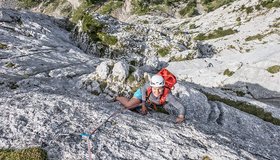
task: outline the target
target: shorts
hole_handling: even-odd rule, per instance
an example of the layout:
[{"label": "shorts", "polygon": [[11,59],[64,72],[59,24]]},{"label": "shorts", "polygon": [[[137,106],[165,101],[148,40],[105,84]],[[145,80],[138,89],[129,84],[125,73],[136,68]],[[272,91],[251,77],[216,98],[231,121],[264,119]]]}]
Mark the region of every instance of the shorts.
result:
[{"label": "shorts", "polygon": [[138,89],[137,90],[134,94],[133,97],[137,98],[138,99],[141,101],[142,101],[142,94],[140,88]]}]

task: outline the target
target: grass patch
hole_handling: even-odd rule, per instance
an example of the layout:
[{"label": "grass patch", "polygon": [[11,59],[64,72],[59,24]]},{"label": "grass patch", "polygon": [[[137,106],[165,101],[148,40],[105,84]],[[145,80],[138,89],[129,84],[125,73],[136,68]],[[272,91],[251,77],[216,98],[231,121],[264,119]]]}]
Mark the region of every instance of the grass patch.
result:
[{"label": "grass patch", "polygon": [[108,84],[106,83],[108,82],[102,81],[100,82],[99,83],[100,86],[99,86],[102,92],[104,91]]},{"label": "grass patch", "polygon": [[202,33],[199,34],[193,39],[198,40],[205,40],[214,39],[222,37],[233,34],[237,33],[237,30],[229,29],[224,30],[222,27],[219,27],[219,28],[213,31],[213,32],[206,35]]},{"label": "grass patch", "polygon": [[271,34],[275,34],[274,33],[278,34],[278,32],[274,30],[272,31],[271,31],[262,35],[261,34],[253,35],[255,36],[250,36],[245,39],[245,41],[250,41],[258,39],[260,41],[265,37]]},{"label": "grass patch", "polygon": [[203,156],[202,160],[213,160],[208,156]]},{"label": "grass patch", "polygon": [[194,24],[190,24],[189,29],[195,29],[199,27]]},{"label": "grass patch", "polygon": [[196,4],[197,6],[196,0],[190,0],[184,8],[179,11],[179,14],[182,16],[188,15],[190,17],[194,16],[199,14],[197,10],[196,9]]},{"label": "grass patch", "polygon": [[266,8],[270,8],[268,9],[273,8],[276,7],[274,8],[279,8],[280,6],[280,1],[278,0],[262,0],[260,3],[261,6]]},{"label": "grass patch", "polygon": [[55,12],[59,11],[62,16],[68,17],[72,15],[72,11],[73,9],[71,3],[66,0],[50,0],[48,1],[42,3],[42,6],[46,7],[45,8],[43,12],[43,13],[47,13],[52,14],[54,12]]},{"label": "grass patch", "polygon": [[[43,6],[47,7],[43,10],[46,10],[43,12],[47,13],[51,13],[54,12],[59,5],[60,5],[60,1],[58,0],[53,0],[43,3]],[[64,0],[63,0],[62,4],[63,3],[66,1]]]},{"label": "grass patch", "polygon": [[[86,32],[88,34],[92,41],[98,41],[102,40],[101,38],[100,40],[100,37],[103,38],[103,41],[104,42],[106,43],[107,37],[103,36],[105,34],[100,33],[99,37],[98,35],[98,32],[102,32],[101,31],[104,26],[103,24],[102,24],[91,16],[90,14],[85,14],[83,15],[82,24],[82,28],[83,32]],[[108,40],[108,43],[112,43],[110,42],[112,41]],[[111,38],[107,38],[109,39]]]},{"label": "grass patch", "polygon": [[135,77],[131,74],[127,79],[127,82],[130,84],[136,81]]},{"label": "grass patch", "polygon": [[132,31],[134,28],[134,26],[130,24],[125,27],[123,29],[128,32]]},{"label": "grass patch", "polygon": [[85,2],[81,4],[78,8],[74,10],[71,17],[71,21],[74,23],[77,23],[80,19],[81,21],[83,17],[86,13],[86,11],[91,5],[91,3]]},{"label": "grass patch", "polygon": [[280,65],[275,65],[273,66],[272,66],[266,69],[268,72],[274,74],[274,73],[278,73],[280,70]]},{"label": "grass patch", "polygon": [[228,69],[226,69],[223,73],[223,75],[226,75],[230,77],[231,76],[236,72],[231,71]]},{"label": "grass patch", "polygon": [[118,1],[112,0],[110,1],[101,7],[98,11],[100,14],[111,14],[111,12],[119,8],[121,8],[124,3],[123,1]]},{"label": "grass patch", "polygon": [[180,56],[178,57],[172,57],[170,61],[181,61],[188,60],[187,57]]},{"label": "grass patch", "polygon": [[242,25],[241,24],[241,18],[239,16],[236,20],[238,26]]},{"label": "grass patch", "polygon": [[42,1],[40,0],[18,0],[19,2],[19,6],[23,8],[28,9],[38,6]]},{"label": "grass patch", "polygon": [[11,62],[6,62],[5,65],[5,67],[10,68],[14,68],[15,66],[15,64]]},{"label": "grass patch", "polygon": [[136,79],[133,74],[133,72],[137,71],[136,70],[133,66],[129,66],[129,75],[126,80],[126,83],[127,81],[130,85],[131,84],[136,81]]},{"label": "grass patch", "polygon": [[260,41],[266,36],[264,35],[258,34],[256,35],[247,37],[245,40],[246,41],[250,41],[258,39]]},{"label": "grass patch", "polygon": [[236,95],[240,97],[242,97],[246,95],[247,94],[241,91],[235,91]]},{"label": "grass patch", "polygon": [[32,147],[34,148],[29,148],[20,150],[4,149],[0,149],[0,159],[3,160],[47,160],[47,152],[42,149],[38,147]]},{"label": "grass patch", "polygon": [[236,49],[235,46],[231,45],[230,46],[229,44],[228,49]]},{"label": "grass patch", "polygon": [[149,12],[150,11],[149,4],[147,1],[143,0],[132,0],[131,3],[133,7],[133,11],[131,11],[135,14],[139,15],[143,15]]},{"label": "grass patch", "polygon": [[97,34],[99,38],[103,44],[111,46],[109,45],[115,45],[118,41],[117,37],[109,35],[105,33],[101,32],[97,33]]},{"label": "grass patch", "polygon": [[5,44],[0,43],[0,49],[7,49],[9,47]]},{"label": "grass patch", "polygon": [[255,6],[255,9],[258,11],[262,10],[261,9],[261,5],[259,4]]},{"label": "grass patch", "polygon": [[254,105],[246,103],[247,102],[236,101],[224,98],[222,98],[216,95],[214,95],[207,93],[203,92],[209,100],[213,101],[217,101],[222,102],[226,104],[242,111],[253,115],[265,121],[272,123],[272,124],[280,126],[280,119],[273,117],[271,112],[267,112],[262,108],[260,108]]},{"label": "grass patch", "polygon": [[242,21],[241,20],[241,18],[239,17],[235,20],[238,22]]},{"label": "grass patch", "polygon": [[253,12],[254,10],[255,9],[251,6],[246,8],[246,13],[249,14]]},{"label": "grass patch", "polygon": [[168,6],[164,5],[154,5],[156,6],[152,6],[151,9],[153,11],[159,11],[164,13],[168,13]]},{"label": "grass patch", "polygon": [[161,57],[165,57],[166,55],[170,53],[171,47],[169,46],[165,47],[163,47],[157,50],[157,54],[161,56]]},{"label": "grass patch", "polygon": [[276,22],[270,27],[279,28],[280,28],[280,21]]},{"label": "grass patch", "polygon": [[201,0],[202,3],[208,12],[213,11],[222,6],[227,5],[236,0]]}]

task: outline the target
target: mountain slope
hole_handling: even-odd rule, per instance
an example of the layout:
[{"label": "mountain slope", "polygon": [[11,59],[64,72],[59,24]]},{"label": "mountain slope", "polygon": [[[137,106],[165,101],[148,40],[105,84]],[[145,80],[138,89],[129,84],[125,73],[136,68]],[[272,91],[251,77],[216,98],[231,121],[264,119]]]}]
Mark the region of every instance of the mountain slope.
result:
[{"label": "mountain slope", "polygon": [[[79,133],[88,132],[99,124],[115,111],[123,108],[116,102],[111,103],[104,93],[101,84],[93,78],[98,66],[107,59],[97,57],[83,52],[69,38],[70,33],[66,29],[66,21],[43,15],[25,11],[20,12],[8,9],[0,9],[0,40],[1,46],[0,53],[0,89],[0,117],[1,121],[0,128],[0,148],[20,148],[32,146],[39,146],[47,151],[49,159],[84,159],[87,154],[87,144],[79,137]],[[91,152],[96,159],[203,159],[207,158],[216,159],[276,159],[280,156],[279,143],[279,138],[280,127],[250,114],[242,112],[224,103],[207,99],[207,93],[220,94],[220,96],[233,97],[219,89],[208,88],[183,81],[179,81],[173,93],[187,109],[186,122],[182,124],[174,124],[175,116],[152,112],[145,116],[129,111],[119,114],[100,128],[96,133],[93,140]],[[259,102],[255,105],[262,105],[270,109],[275,110],[274,114],[280,115],[274,107]],[[113,60],[113,66],[118,63]]]}]

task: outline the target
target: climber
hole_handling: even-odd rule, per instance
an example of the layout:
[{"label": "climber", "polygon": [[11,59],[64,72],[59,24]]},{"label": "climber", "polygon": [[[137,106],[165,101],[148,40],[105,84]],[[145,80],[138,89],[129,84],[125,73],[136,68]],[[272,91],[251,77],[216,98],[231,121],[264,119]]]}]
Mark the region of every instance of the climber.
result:
[{"label": "climber", "polygon": [[[157,110],[159,108],[163,109],[162,108],[166,111],[171,114],[174,114],[174,112],[178,112],[177,113],[176,123],[180,123],[184,121],[185,119],[185,110],[183,105],[175,99],[175,97],[168,91],[163,91],[167,89],[165,85],[165,81],[163,77],[161,75],[157,74],[151,77],[150,83],[147,83],[136,91],[131,99],[124,97],[118,96],[114,98],[118,101],[128,109],[133,109],[137,107],[141,108],[141,110],[140,110],[142,114],[147,114],[148,110],[148,106],[150,110],[151,109]],[[162,100],[161,96],[166,98],[162,101]]]}]

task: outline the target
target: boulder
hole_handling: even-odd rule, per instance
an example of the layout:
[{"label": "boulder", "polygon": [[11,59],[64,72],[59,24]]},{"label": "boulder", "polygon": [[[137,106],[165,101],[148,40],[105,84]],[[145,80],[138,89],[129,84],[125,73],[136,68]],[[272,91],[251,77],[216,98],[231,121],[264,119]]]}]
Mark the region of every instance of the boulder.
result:
[{"label": "boulder", "polygon": [[128,77],[129,73],[129,68],[128,64],[122,61],[120,61],[116,63],[115,62],[112,72],[113,79],[115,82],[120,81],[122,82]]}]

